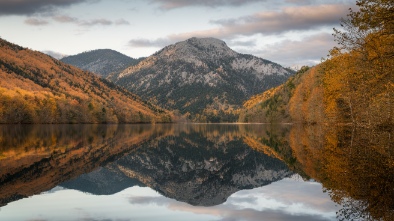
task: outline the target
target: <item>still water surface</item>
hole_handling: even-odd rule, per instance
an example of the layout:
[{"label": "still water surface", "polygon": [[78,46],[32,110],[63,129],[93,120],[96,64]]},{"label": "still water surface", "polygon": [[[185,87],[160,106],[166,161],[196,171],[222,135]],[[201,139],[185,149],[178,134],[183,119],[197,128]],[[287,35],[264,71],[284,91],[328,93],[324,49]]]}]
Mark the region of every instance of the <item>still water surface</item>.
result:
[{"label": "still water surface", "polygon": [[381,131],[313,126],[204,124],[170,124],[162,125],[0,125],[0,220],[24,220],[28,221],[55,220],[98,220],[102,221],[147,220],[394,220],[394,154],[391,130]]}]

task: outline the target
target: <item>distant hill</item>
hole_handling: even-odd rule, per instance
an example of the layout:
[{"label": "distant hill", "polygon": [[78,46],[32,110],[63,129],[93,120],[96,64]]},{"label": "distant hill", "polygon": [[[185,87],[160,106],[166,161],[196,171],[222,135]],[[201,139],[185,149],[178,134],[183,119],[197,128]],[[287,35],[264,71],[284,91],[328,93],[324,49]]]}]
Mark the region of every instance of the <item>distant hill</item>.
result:
[{"label": "distant hill", "polygon": [[65,63],[69,64],[94,73],[101,77],[106,78],[110,73],[115,72],[120,72],[130,66],[138,63],[142,59],[135,59],[113,50],[109,49],[99,49],[85,52],[75,55],[65,57],[59,60]]},{"label": "distant hill", "polygon": [[237,53],[228,47],[225,42],[212,38],[192,38],[166,47],[135,65],[128,68],[119,74],[112,74],[107,78],[115,83],[163,107],[177,111],[191,120],[203,122],[236,121],[237,117],[236,111],[244,101],[254,95],[285,82],[294,72],[275,63],[254,56]]},{"label": "distant hill", "polygon": [[0,41],[0,123],[107,123],[128,122],[132,123],[147,122],[170,121],[170,117],[167,112],[149,103],[142,100],[137,96],[93,74],[65,64],[45,54],[27,49],[1,39]]}]

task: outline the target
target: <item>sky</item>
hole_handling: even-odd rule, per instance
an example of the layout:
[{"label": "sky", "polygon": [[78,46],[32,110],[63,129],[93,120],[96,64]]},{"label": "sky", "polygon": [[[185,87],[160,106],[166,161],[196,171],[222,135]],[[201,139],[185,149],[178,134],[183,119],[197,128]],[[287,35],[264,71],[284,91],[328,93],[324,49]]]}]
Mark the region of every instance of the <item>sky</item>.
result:
[{"label": "sky", "polygon": [[355,9],[355,1],[347,0],[198,0],[0,0],[0,37],[6,40],[31,49],[47,53],[55,57],[74,54],[97,49],[112,49],[134,58],[146,57],[166,46],[193,37],[212,37],[220,39],[226,42],[228,46],[239,53],[251,54],[278,63],[286,67],[298,68],[304,65],[315,65],[327,56],[329,50],[336,45],[332,35],[334,27],[340,28],[340,19],[346,17],[349,8]]}]

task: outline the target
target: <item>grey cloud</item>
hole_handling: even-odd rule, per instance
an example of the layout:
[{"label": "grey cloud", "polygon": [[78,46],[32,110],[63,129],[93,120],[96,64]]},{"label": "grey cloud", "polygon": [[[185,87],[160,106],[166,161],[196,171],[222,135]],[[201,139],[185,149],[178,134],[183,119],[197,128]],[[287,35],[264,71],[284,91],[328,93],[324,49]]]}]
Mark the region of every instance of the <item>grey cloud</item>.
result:
[{"label": "grey cloud", "polygon": [[233,6],[239,6],[257,2],[262,2],[262,0],[198,0],[200,1],[192,0],[151,0],[150,2],[159,4],[160,9],[168,10],[178,8],[194,6],[211,7]]},{"label": "grey cloud", "polygon": [[268,45],[263,49],[259,51],[245,51],[245,53],[252,53],[269,60],[271,60],[285,66],[298,66],[307,65],[312,66],[317,64],[320,62],[321,58],[326,56],[331,48],[336,44],[333,39],[332,35],[328,33],[320,33],[314,35],[308,36],[301,40],[285,40],[281,42],[274,44]]},{"label": "grey cloud", "polygon": [[113,22],[109,20],[105,19],[95,19],[91,20],[84,20],[79,22],[78,24],[81,26],[92,26],[99,25],[108,26],[113,24]]},{"label": "grey cloud", "polygon": [[34,18],[29,18],[25,20],[25,23],[29,25],[36,26],[41,26],[49,24],[49,22],[45,20]]},{"label": "grey cloud", "polygon": [[62,15],[60,16],[53,16],[52,18],[56,21],[62,23],[77,23],[78,21],[78,19],[74,17],[71,17],[66,15]]},{"label": "grey cloud", "polygon": [[241,41],[235,40],[231,40],[227,43],[230,45],[234,47],[254,47],[256,46],[256,42],[255,40]]},{"label": "grey cloud", "polygon": [[130,23],[124,19],[119,19],[115,21],[114,24],[117,25],[130,25]]},{"label": "grey cloud", "polygon": [[153,40],[145,39],[139,38],[141,39],[133,39],[128,42],[128,46],[132,47],[149,48],[159,48],[163,47],[172,43],[174,43],[174,41],[167,38],[161,38]]},{"label": "grey cloud", "polygon": [[42,51],[43,53],[48,55],[56,59],[60,59],[67,56],[67,55],[57,52],[49,50],[45,50],[47,51]]},{"label": "grey cloud", "polygon": [[238,34],[243,35],[248,35],[261,34],[268,35],[279,34],[291,31],[309,30],[325,26],[329,26],[333,27],[338,25],[341,17],[345,17],[348,12],[349,5],[339,4],[334,4],[330,5],[303,6],[295,7],[286,7],[279,11],[271,11],[258,13],[250,16],[247,16],[236,19],[210,21],[221,26],[220,31],[226,35],[234,35]]},{"label": "grey cloud", "polygon": [[111,219],[101,219],[87,218],[83,218],[82,221],[114,221]]},{"label": "grey cloud", "polygon": [[310,4],[313,2],[310,0],[286,0],[287,3],[300,4]]},{"label": "grey cloud", "polygon": [[[263,12],[235,19],[220,20],[210,21],[220,27],[211,29],[170,35],[164,38],[160,38],[155,40],[137,39],[130,40],[128,46],[139,47],[160,47],[193,37],[213,37],[221,39],[225,39],[230,41],[240,36],[252,36],[258,34],[267,35],[277,35],[293,31],[302,31],[318,29],[322,27],[334,27],[339,25],[341,17],[345,17],[348,12],[350,5],[342,4],[333,4],[331,5],[322,5],[308,6],[288,7],[284,8],[280,11],[273,11]],[[240,47],[243,42],[238,42]],[[245,42],[246,47],[248,43],[253,43],[251,42]]]},{"label": "grey cloud", "polygon": [[91,2],[91,0],[16,0],[0,0],[0,16],[9,15],[31,15],[37,13],[45,13],[54,11],[57,7],[66,7],[71,5],[80,3],[85,2]]},{"label": "grey cloud", "polygon": [[53,16],[52,19],[58,22],[63,23],[72,23],[76,24],[80,26],[90,26],[101,25],[105,26],[114,25],[129,25],[130,23],[124,19],[119,19],[115,21],[113,21],[106,19],[99,19],[85,20],[81,20],[75,17],[73,17],[65,15],[60,15],[58,16]]}]

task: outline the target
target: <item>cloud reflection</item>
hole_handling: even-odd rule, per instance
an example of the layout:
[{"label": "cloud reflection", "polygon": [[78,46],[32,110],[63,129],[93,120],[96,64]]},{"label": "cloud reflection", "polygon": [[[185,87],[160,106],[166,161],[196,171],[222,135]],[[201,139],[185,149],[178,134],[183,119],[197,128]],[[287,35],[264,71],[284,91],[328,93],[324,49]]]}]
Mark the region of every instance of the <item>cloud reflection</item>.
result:
[{"label": "cloud reflection", "polygon": [[232,195],[224,204],[216,206],[210,207],[192,206],[188,204],[160,196],[132,196],[128,198],[130,203],[136,205],[142,205],[151,204],[159,206],[163,206],[170,210],[175,211],[187,212],[202,215],[209,215],[219,218],[214,220],[226,221],[245,220],[251,221],[272,220],[290,220],[295,221],[301,220],[305,221],[312,220],[331,220],[335,219],[335,215],[336,207],[330,200],[326,193],[322,193],[322,186],[318,183],[299,181],[292,179],[285,179],[265,187],[241,191]]}]

